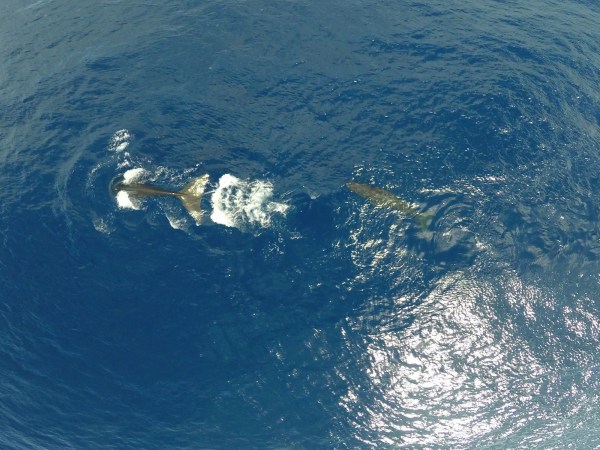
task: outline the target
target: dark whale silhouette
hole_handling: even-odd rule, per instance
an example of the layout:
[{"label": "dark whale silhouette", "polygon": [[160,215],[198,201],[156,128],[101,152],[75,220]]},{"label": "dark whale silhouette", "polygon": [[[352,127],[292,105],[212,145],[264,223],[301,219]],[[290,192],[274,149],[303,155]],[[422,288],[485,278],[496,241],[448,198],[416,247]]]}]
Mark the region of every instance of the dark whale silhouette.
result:
[{"label": "dark whale silhouette", "polygon": [[392,193],[388,191],[372,185],[352,182],[346,184],[347,188],[376,205],[384,207],[415,217],[421,228],[425,230],[433,217],[430,215],[421,213],[408,203]]},{"label": "dark whale silhouette", "polygon": [[149,184],[134,182],[126,182],[122,176],[112,182],[111,186],[112,190],[115,195],[122,190],[134,197],[166,196],[170,196],[179,198],[190,215],[199,226],[201,222],[203,213],[200,207],[200,202],[209,179],[208,173],[190,181],[185,187],[178,191],[173,191],[161,188]]}]

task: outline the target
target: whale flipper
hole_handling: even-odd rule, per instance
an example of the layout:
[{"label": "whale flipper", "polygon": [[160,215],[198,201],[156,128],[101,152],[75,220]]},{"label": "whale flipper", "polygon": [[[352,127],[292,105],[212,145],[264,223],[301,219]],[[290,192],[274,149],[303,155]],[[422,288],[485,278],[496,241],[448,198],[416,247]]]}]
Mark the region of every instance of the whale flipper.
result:
[{"label": "whale flipper", "polygon": [[200,203],[210,176],[206,174],[194,179],[178,192],[176,194],[181,200],[184,206],[190,215],[195,221],[197,225],[200,225],[202,218],[202,212],[200,207]]}]

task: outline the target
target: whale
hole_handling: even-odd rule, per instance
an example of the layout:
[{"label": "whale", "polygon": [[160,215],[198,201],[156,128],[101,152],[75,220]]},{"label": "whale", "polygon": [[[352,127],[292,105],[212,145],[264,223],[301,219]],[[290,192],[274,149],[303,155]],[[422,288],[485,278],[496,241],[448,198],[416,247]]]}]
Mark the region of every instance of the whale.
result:
[{"label": "whale", "polygon": [[349,190],[366,199],[375,205],[390,209],[413,217],[415,218],[422,229],[426,229],[431,221],[432,216],[428,214],[424,214],[420,212],[404,200],[387,190],[368,184],[350,182],[345,185]]},{"label": "whale", "polygon": [[122,191],[135,198],[141,198],[159,196],[175,197],[179,199],[189,214],[194,220],[197,225],[201,225],[203,214],[200,205],[200,203],[210,176],[206,174],[193,179],[180,190],[170,190],[148,184],[133,181],[127,182],[124,177],[119,177],[111,182],[111,189],[115,195]]}]

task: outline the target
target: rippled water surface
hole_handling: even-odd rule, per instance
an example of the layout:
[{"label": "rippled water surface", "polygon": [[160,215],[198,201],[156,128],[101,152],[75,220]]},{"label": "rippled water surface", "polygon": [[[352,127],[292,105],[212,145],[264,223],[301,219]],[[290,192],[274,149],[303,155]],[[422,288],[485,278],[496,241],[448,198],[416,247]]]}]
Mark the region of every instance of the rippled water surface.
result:
[{"label": "rippled water surface", "polygon": [[[600,446],[600,258],[600,9],[595,2],[488,1],[440,2],[172,1],[168,2],[7,0],[0,4],[0,381],[0,443],[3,448],[391,448],[595,448]],[[174,192],[207,173],[209,182],[200,200],[203,221],[199,226],[175,196],[145,197],[116,192],[116,180],[146,184]],[[349,181],[385,188],[388,203],[361,197],[345,187]],[[424,227],[411,212],[428,218]]]}]

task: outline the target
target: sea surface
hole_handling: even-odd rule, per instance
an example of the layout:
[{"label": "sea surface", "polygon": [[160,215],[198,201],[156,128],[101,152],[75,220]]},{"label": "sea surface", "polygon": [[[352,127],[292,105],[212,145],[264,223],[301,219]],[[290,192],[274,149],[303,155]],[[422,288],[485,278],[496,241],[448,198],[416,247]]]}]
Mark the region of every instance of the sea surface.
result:
[{"label": "sea surface", "polygon": [[[0,10],[0,449],[600,449],[600,4],[594,0],[338,1],[192,0],[2,0]],[[175,192],[202,175],[210,177],[200,203],[203,214],[199,225],[176,197],[142,197],[113,188],[116,183],[145,183]],[[431,219],[424,227],[410,214],[374,203],[346,188],[349,181],[377,186]]]}]

